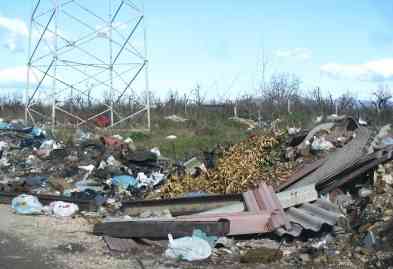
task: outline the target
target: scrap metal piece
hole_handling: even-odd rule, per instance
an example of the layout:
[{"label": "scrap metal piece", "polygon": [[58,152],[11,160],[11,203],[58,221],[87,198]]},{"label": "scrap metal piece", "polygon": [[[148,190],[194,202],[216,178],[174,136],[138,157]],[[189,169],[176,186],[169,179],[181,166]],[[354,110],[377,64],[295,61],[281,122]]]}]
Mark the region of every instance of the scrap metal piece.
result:
[{"label": "scrap metal piece", "polygon": [[346,174],[342,173],[333,178],[329,180],[324,180],[326,181],[318,183],[318,188],[325,194],[335,189],[368,172],[378,167],[378,165],[383,164],[393,159],[393,146],[389,146],[374,153],[369,154],[348,169],[350,172]]},{"label": "scrap metal piece", "polygon": [[288,189],[294,189],[302,186],[306,186],[312,184],[317,184],[317,190],[318,188],[318,183],[322,182],[333,175],[337,174],[337,171],[340,171],[357,163],[359,159],[363,157],[365,152],[364,149],[368,142],[371,134],[370,130],[364,127],[360,127],[355,131],[356,137],[349,142],[342,148],[336,150],[330,154],[327,161],[318,169],[309,175],[303,178],[294,184],[288,187]]},{"label": "scrap metal piece", "polygon": [[293,174],[290,176],[288,180],[277,188],[276,191],[280,192],[286,189],[290,186],[294,184],[303,178],[307,176],[313,172],[318,169],[325,163],[327,159],[323,157],[323,159],[318,160],[311,163],[299,169]]},{"label": "scrap metal piece", "polygon": [[93,229],[93,234],[98,235],[107,235],[112,237],[123,238],[167,238],[168,234],[171,234],[176,237],[190,236],[195,229],[200,229],[208,235],[223,236],[227,235],[229,232],[229,222],[225,220],[221,220],[207,221],[198,221],[176,220],[145,220],[109,222],[96,224]]},{"label": "scrap metal piece", "polygon": [[227,235],[240,235],[255,234],[272,232],[275,228],[272,224],[271,213],[266,211],[261,211],[259,212],[241,212],[233,213],[215,214],[195,215],[178,217],[178,219],[190,221],[218,221],[223,220],[228,221],[229,225],[229,231]]},{"label": "scrap metal piece", "polygon": [[134,216],[138,216],[142,213],[147,210],[156,211],[162,211],[168,208],[173,216],[185,215],[199,213],[208,210],[214,209],[225,206],[242,202],[243,199],[241,194],[231,194],[229,195],[210,195],[194,197],[187,197],[172,199],[151,200],[131,201],[122,201],[122,209],[127,215]]},{"label": "scrap metal piece", "polygon": [[243,193],[243,198],[247,207],[248,211],[253,212],[270,212],[272,219],[272,226],[277,228],[283,225],[290,229],[290,225],[285,217],[283,209],[279,200],[272,187],[262,183],[257,189],[247,191],[247,192]]},{"label": "scrap metal piece", "polygon": [[314,183],[310,185],[291,190],[285,191],[278,193],[277,194],[279,200],[283,208],[287,208],[308,202],[310,202],[314,201],[318,199],[318,193],[315,188],[315,187]]},{"label": "scrap metal piece", "polygon": [[263,183],[257,188],[243,193],[243,198],[245,202],[248,212],[243,212],[211,214],[202,214],[178,217],[178,219],[186,220],[205,221],[212,221],[227,220],[230,224],[230,230],[228,235],[240,235],[264,233],[271,232],[280,227],[283,226],[290,230],[290,224],[286,217],[279,201],[272,187]]}]

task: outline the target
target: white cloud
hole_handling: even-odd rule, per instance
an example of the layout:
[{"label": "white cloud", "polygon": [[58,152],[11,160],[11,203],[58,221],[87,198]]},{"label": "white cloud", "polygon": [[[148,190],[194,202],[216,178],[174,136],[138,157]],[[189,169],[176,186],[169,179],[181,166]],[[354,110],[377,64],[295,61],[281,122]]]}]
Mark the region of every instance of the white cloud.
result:
[{"label": "white cloud", "polygon": [[[27,71],[27,67],[25,66],[17,66],[15,67],[0,69],[0,87],[15,88],[24,88],[26,85]],[[37,84],[39,80],[42,75],[40,72],[35,72],[31,71],[30,74],[30,80],[32,84]]]},{"label": "white cloud", "polygon": [[8,18],[0,15],[0,29],[5,30],[6,34],[2,42],[4,47],[8,48],[12,52],[19,52],[23,51],[24,44],[29,32],[28,28],[24,21],[18,18]]},{"label": "white cloud", "polygon": [[17,35],[21,35],[27,37],[29,32],[28,28],[24,21],[18,18],[9,18],[1,16],[0,17],[0,28],[3,28],[7,30],[11,33]]},{"label": "white cloud", "polygon": [[380,81],[393,80],[393,58],[380,59],[382,60],[371,61],[361,64],[343,64],[331,63],[320,66],[321,73],[334,79],[351,79],[363,81],[367,81],[376,82]]},{"label": "white cloud", "polygon": [[275,56],[282,58],[295,58],[303,60],[307,60],[311,59],[312,55],[312,51],[310,49],[306,48],[295,48],[293,49],[280,49],[275,51]]}]

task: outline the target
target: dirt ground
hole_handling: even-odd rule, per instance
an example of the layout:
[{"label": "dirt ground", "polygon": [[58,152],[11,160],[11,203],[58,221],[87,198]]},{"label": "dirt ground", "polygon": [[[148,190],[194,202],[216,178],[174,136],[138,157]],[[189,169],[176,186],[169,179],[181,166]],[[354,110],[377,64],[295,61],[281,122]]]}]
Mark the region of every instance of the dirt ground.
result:
[{"label": "dirt ground", "polygon": [[42,216],[23,216],[14,214],[9,206],[4,205],[0,205],[0,268],[5,269],[20,269],[24,268],[39,269],[73,269],[78,268],[82,269],[135,268],[161,268],[160,259],[155,258],[147,253],[143,253],[137,256],[120,256],[111,254],[102,238],[91,234],[92,226],[85,219],[81,218],[69,219],[71,218],[59,219],[54,217]]},{"label": "dirt ground", "polygon": [[[219,268],[225,264],[225,268],[251,268],[232,261],[218,257],[216,259],[199,262],[182,262],[166,258],[163,254],[165,250],[165,243],[162,244],[164,248],[143,246],[132,253],[122,254],[110,252],[102,238],[91,233],[93,226],[85,219],[81,217],[71,218],[58,218],[46,216],[24,216],[15,214],[9,205],[0,205],[0,269],[7,269],[110,269],[114,269],[181,268]],[[261,264],[250,267],[253,268],[269,268]]]}]

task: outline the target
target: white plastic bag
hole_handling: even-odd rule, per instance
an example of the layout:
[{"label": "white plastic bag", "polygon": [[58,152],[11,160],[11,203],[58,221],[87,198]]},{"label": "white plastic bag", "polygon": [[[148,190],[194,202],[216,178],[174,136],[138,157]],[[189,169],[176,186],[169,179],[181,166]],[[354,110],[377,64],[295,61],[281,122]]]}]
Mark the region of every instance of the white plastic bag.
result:
[{"label": "white plastic bag", "polygon": [[79,211],[79,209],[78,205],[71,203],[64,202],[60,201],[56,201],[49,204],[49,213],[54,215],[57,217],[68,217],[72,216]]},{"label": "white plastic bag", "polygon": [[187,261],[193,261],[206,259],[211,256],[212,251],[211,247],[207,241],[198,237],[192,236],[194,237],[185,237],[174,239],[171,234],[168,235],[169,243],[167,251],[166,249],[165,255],[170,258],[186,260]]},{"label": "white plastic bag", "polygon": [[329,141],[328,141],[323,137],[320,138],[314,137],[314,139],[311,145],[311,148],[316,151],[327,151],[333,149],[335,146]]}]

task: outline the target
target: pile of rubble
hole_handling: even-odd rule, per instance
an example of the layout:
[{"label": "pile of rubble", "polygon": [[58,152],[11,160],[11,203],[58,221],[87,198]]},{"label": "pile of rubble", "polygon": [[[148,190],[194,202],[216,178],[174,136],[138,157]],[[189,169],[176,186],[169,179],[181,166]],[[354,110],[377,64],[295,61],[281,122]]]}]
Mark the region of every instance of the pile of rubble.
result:
[{"label": "pile of rubble", "polygon": [[[206,169],[209,165],[194,158],[179,166],[171,167],[167,159],[162,157],[158,149],[138,151],[131,140],[116,136],[96,136],[87,132],[79,132],[74,139],[74,144],[65,144],[48,135],[41,129],[9,124],[0,127],[0,202],[11,203],[17,214],[46,214],[61,217],[80,215],[95,224],[92,232],[104,239],[110,250],[127,252],[138,244],[133,240],[151,240],[166,240],[163,255],[187,267],[190,263],[198,260],[206,264],[233,265],[239,263],[262,263],[274,268],[307,267],[346,268],[386,268],[393,265],[392,238],[393,218],[393,134],[390,126],[385,126],[375,137],[369,128],[359,125],[353,118],[336,116],[310,130],[291,128],[283,132],[266,132],[262,135],[252,135],[248,139],[225,150],[212,168]],[[151,194],[162,199],[142,199]]]}]

